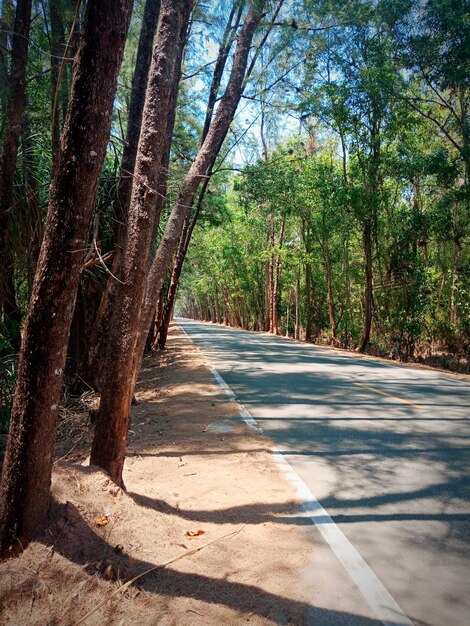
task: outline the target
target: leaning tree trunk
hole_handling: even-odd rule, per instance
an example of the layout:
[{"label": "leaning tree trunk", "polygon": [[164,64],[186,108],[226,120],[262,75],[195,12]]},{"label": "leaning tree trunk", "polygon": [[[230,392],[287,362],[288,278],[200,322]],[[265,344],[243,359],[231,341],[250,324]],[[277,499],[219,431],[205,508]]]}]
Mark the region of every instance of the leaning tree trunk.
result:
[{"label": "leaning tree trunk", "polygon": [[13,267],[13,257],[7,250],[8,242],[8,234],[9,212],[11,207],[14,182],[14,177],[21,132],[21,126],[26,90],[26,73],[31,16],[32,0],[17,0],[16,12],[11,54],[12,54],[11,69],[9,77],[8,103],[6,113],[2,150],[0,157],[0,256],[3,260],[0,266],[0,319],[4,309],[5,299],[9,291],[8,286],[12,279]]},{"label": "leaning tree trunk", "polygon": [[[92,332],[88,360],[88,367],[84,377],[96,390],[101,390],[103,372],[106,360],[106,350],[111,340],[110,336],[112,331],[111,319],[116,305],[117,298],[116,283],[110,289],[108,297],[101,301],[99,314],[96,318]],[[156,186],[157,196],[153,227],[152,243],[155,241],[158,230],[161,216],[166,200],[167,187],[171,147],[176,116],[176,104],[178,95],[181,73],[175,83],[169,107],[170,111],[166,132],[161,148],[163,155]],[[148,267],[151,262],[153,249],[148,260]],[[118,271],[120,274],[120,265]]]},{"label": "leaning tree trunk", "polygon": [[200,190],[195,212],[191,219],[183,229],[178,248],[174,261],[162,316],[161,322],[159,328],[158,346],[161,350],[165,349],[169,326],[172,318],[175,301],[180,277],[193,232],[195,226],[202,206],[204,196],[210,180],[208,176],[204,181]]},{"label": "leaning tree trunk", "polygon": [[265,1],[261,0],[247,13],[244,24],[238,36],[232,67],[225,92],[221,99],[206,136],[185,178],[167,224],[160,244],[150,269],[138,338],[134,355],[132,386],[134,387],[141,365],[146,334],[150,324],[152,313],[169,266],[178,244],[184,223],[193,205],[195,195],[201,181],[206,178],[221,148],[234,116],[244,89],[249,53],[253,37],[261,18]]},{"label": "leaning tree trunk", "polygon": [[160,0],[146,0],[131,90],[126,141],[123,152],[115,207],[114,252],[111,274],[108,278],[92,328],[90,335],[87,359],[80,364],[80,377],[94,389],[99,390],[110,324],[115,304],[118,282],[113,276],[119,277],[122,261],[123,252],[126,240],[128,213],[132,190],[134,169],[139,141],[147,85],[152,56],[153,45],[160,9]]},{"label": "leaning tree trunk", "polygon": [[154,229],[155,213],[157,205],[157,188],[167,128],[171,115],[170,106],[175,106],[173,94],[180,75],[180,68],[192,4],[192,0],[163,0],[160,15],[144,109],[142,126],[135,167],[131,201],[128,218],[128,232],[116,302],[112,320],[100,404],[90,458],[90,462],[107,470],[116,484],[122,484],[122,471],[125,454],[132,389],[132,367],[136,337],[143,298],[145,294],[146,274]]},{"label": "leaning tree trunk", "polygon": [[[197,189],[222,145],[241,97],[248,56],[253,35],[262,15],[256,10],[251,10],[247,15],[244,25],[239,34],[231,72],[225,93],[221,99],[205,140],[201,146],[183,182],[150,270],[146,283],[142,281],[143,265],[137,274],[137,268],[133,266],[129,278],[133,285],[127,285],[124,299],[119,304],[119,313],[113,321],[116,326],[112,333],[112,344],[107,361],[98,419],[92,449],[91,462],[99,465],[108,471],[117,483],[122,484],[122,471],[125,455],[131,398],[140,366],[153,311],[170,263],[179,241],[184,222],[192,206]],[[139,320],[138,309],[145,286],[146,292]],[[140,184],[140,176],[135,178],[135,185]]]},{"label": "leaning tree trunk", "polygon": [[373,289],[372,253],[372,218],[367,218],[364,223],[363,236],[363,240],[365,263],[365,281],[364,304],[364,313],[363,328],[360,342],[357,350],[362,353],[366,350],[370,337],[372,323]]},{"label": "leaning tree trunk", "polygon": [[265,331],[272,333],[273,331],[273,309],[272,305],[273,301],[274,264],[274,251],[275,239],[274,241],[275,234],[274,217],[273,213],[270,213],[269,218],[269,258],[266,264],[266,285],[265,289],[266,297],[266,310],[267,312],[265,324]]},{"label": "leaning tree trunk", "polygon": [[198,210],[196,210],[196,214],[183,230],[177,252],[175,256],[170,278],[170,280],[163,310],[160,327],[158,329],[158,346],[160,350],[165,350],[169,327],[172,318],[174,305],[179,281],[183,265],[187,250],[187,242],[189,244],[191,226],[196,222]]},{"label": "leaning tree trunk", "polygon": [[[172,317],[175,300],[180,277],[195,225],[199,215],[215,161],[215,157],[208,170],[207,176],[204,180],[199,193],[195,212],[190,222],[186,220],[187,226],[183,230],[173,266],[160,324],[157,328],[159,349],[165,348],[169,327]],[[240,23],[244,3],[240,3],[236,13],[236,3],[234,3],[226,24],[216,61],[210,88],[205,119],[200,144],[202,145],[209,130],[223,75],[230,50],[235,39],[235,34]]]},{"label": "leaning tree trunk", "polygon": [[88,0],[83,37],[76,66],[62,144],[61,159],[51,186],[48,216],[25,327],[4,467],[0,503],[0,548],[4,554],[12,547],[23,547],[44,517],[48,505],[56,427],[67,347],[74,306],[95,199],[100,172],[105,156],[109,134],[118,73],[122,58],[132,7],[132,0]]},{"label": "leaning tree trunk", "polygon": [[294,339],[299,340],[300,338],[300,281],[301,267],[299,262],[297,270],[296,280],[295,295],[295,324]]}]

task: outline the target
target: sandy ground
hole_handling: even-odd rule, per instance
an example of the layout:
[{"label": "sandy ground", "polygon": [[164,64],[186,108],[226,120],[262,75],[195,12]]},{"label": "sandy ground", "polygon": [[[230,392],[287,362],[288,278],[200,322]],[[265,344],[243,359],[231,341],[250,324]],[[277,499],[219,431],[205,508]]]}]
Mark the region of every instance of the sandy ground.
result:
[{"label": "sandy ground", "polygon": [[[292,517],[299,514],[293,487],[287,483],[272,459],[269,440],[240,422],[237,405],[230,402],[212,377],[206,359],[176,327],[172,328],[167,351],[148,359],[137,390],[138,406],[134,406],[124,477],[127,493],[115,487],[103,472],[88,466],[85,456],[91,440],[91,430],[83,417],[59,439],[57,461],[54,469],[50,518],[42,534],[19,557],[0,564],[0,623],[7,625],[40,625],[71,624],[183,626],[249,624],[306,624],[309,590],[303,588],[301,573],[310,560],[313,548],[305,529],[294,525]],[[122,587],[127,581],[155,567],[130,585]],[[175,557],[182,557],[160,568]]]}]

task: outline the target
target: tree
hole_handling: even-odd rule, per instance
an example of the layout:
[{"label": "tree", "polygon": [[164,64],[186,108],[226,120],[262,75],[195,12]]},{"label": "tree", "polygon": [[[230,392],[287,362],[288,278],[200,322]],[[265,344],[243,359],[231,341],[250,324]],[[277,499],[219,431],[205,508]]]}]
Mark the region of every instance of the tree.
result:
[{"label": "tree", "polygon": [[[167,292],[162,294],[163,299],[162,304],[162,319],[157,330],[159,334],[158,343],[160,349],[164,349],[166,342],[169,325],[171,321],[176,294],[182,269],[194,229],[198,219],[211,176],[214,162],[208,169],[208,174],[201,186],[193,215],[186,218],[174,260]],[[208,100],[200,144],[203,143],[208,133],[224,72],[225,66],[239,26],[243,10],[243,2],[238,4],[234,3],[231,9],[221,40],[210,87]]]},{"label": "tree", "polygon": [[[144,256],[144,265],[136,266],[134,262],[130,263],[128,273],[124,275],[124,283],[130,281],[123,290],[123,299],[119,304],[119,314],[113,317],[112,340],[107,361],[98,417],[92,448],[91,462],[107,470],[115,482],[122,485],[122,470],[125,454],[131,398],[140,367],[145,344],[153,313],[171,260],[180,239],[184,222],[192,206],[197,189],[222,145],[241,97],[251,42],[262,15],[263,2],[248,11],[244,24],[239,34],[231,71],[225,92],[220,101],[206,137],[188,171],[166,225],[165,230],[147,276]],[[147,252],[150,242],[145,242]],[[139,299],[145,295],[142,305]],[[136,238],[134,244],[141,241]]]},{"label": "tree", "polygon": [[2,553],[26,544],[43,518],[48,506],[55,436],[68,339],[85,247],[96,194],[99,174],[105,157],[117,80],[132,8],[132,0],[89,0],[86,8],[84,30],[76,65],[62,143],[61,157],[51,186],[48,216],[24,332],[8,442],[3,471],[0,505],[1,516],[0,543]]},{"label": "tree", "polygon": [[[140,134],[147,85],[152,57],[153,44],[157,27],[160,8],[160,0],[146,0],[143,17],[132,83],[127,125],[127,134],[121,162],[114,214],[115,225],[114,230],[114,248],[112,265],[90,335],[87,355],[82,364],[80,377],[95,389],[100,389],[102,372],[112,315],[115,304],[127,234],[128,211],[131,199],[133,176]],[[163,150],[164,154],[169,152],[168,140]],[[167,136],[172,136],[172,126],[170,122]]]},{"label": "tree", "polygon": [[140,369],[146,339],[152,316],[152,311],[155,306],[173,255],[180,240],[185,221],[193,205],[196,193],[200,183],[208,174],[223,144],[243,92],[248,65],[248,58],[253,38],[263,14],[265,0],[259,0],[248,12],[238,37],[231,70],[227,85],[205,137],[189,169],[168,220],[160,243],[148,275],[146,292],[132,371],[132,385],[134,385]]},{"label": "tree", "polygon": [[6,108],[7,93],[9,78],[9,60],[11,33],[14,28],[14,22],[15,12],[12,0],[3,0],[0,21],[1,27],[0,38],[0,100],[3,115]]},{"label": "tree", "polygon": [[[27,61],[32,4],[32,0],[18,0],[17,2],[11,53],[12,57],[11,68],[9,78],[8,101],[0,162],[0,255],[3,260],[0,269],[0,319],[4,312],[6,325],[10,324],[9,320],[16,309],[15,295],[13,281],[13,261],[10,249],[8,245],[8,234],[9,212],[12,205],[14,177],[21,131],[21,127],[25,98]],[[12,331],[19,337],[19,327]]]},{"label": "tree", "polygon": [[128,218],[128,231],[114,313],[112,318],[99,412],[91,452],[90,462],[107,470],[116,484],[122,484],[122,471],[125,454],[130,406],[133,390],[132,383],[132,365],[135,352],[136,333],[145,291],[145,283],[155,224],[160,170],[164,156],[165,140],[168,125],[173,120],[172,109],[175,105],[174,91],[180,76],[180,68],[192,3],[187,0],[163,0],[149,77],[133,180],[132,194]]}]

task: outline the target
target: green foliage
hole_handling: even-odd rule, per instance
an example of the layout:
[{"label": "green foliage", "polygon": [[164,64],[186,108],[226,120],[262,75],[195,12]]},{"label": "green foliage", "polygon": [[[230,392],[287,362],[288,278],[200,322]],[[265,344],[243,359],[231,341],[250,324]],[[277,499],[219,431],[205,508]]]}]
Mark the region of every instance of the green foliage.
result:
[{"label": "green foliage", "polygon": [[[446,0],[379,2],[309,0],[302,7],[324,23],[344,25],[323,31],[299,33],[295,43],[306,57],[298,76],[283,81],[289,87],[269,94],[275,121],[283,120],[279,101],[299,114],[303,128],[298,136],[293,133],[276,140],[268,133],[272,146],[269,157],[250,162],[233,181],[233,196],[226,223],[205,224],[191,249],[180,296],[180,312],[259,329],[267,325],[270,263],[279,264],[280,285],[276,303],[282,333],[304,337],[309,323],[316,341],[332,341],[332,316],[336,325],[336,340],[345,346],[356,347],[361,336],[364,312],[364,228],[372,229],[373,315],[371,351],[404,359],[450,352],[468,363],[470,294],[468,127],[468,67],[464,62],[468,48],[468,16],[461,3]],[[285,228],[283,245],[279,240],[282,223]],[[297,28],[304,26],[300,11]],[[296,311],[301,330],[295,329]]]},{"label": "green foliage", "polygon": [[[373,350],[405,359],[441,351],[467,358],[470,342],[470,204],[469,71],[470,25],[468,7],[460,0],[294,0],[284,4],[262,50],[255,48],[270,28],[272,2],[256,36],[250,58],[258,55],[238,112],[217,161],[199,216],[180,287],[178,311],[264,330],[268,316],[269,272],[279,266],[277,308],[281,332],[304,337],[309,324],[312,338],[355,348],[361,337],[364,313],[364,229],[371,225],[373,245]],[[51,91],[49,2],[39,3],[33,22],[28,67],[27,103],[8,232],[15,268],[16,299],[22,316],[26,313],[42,229],[46,216],[51,175]],[[221,1],[196,6],[184,61],[169,170],[168,190],[160,230],[199,145],[215,58],[232,4]],[[115,229],[114,205],[144,1],[136,0],[116,97],[111,139],[98,190],[94,223],[102,253],[113,250]],[[1,381],[2,420],[6,419],[16,367],[8,335],[0,349],[5,359]],[[84,279],[99,292],[108,277],[100,263],[85,271]],[[59,118],[63,125],[72,67],[67,61],[59,101]],[[76,3],[64,2],[64,35],[67,39]],[[221,84],[223,90],[232,64],[229,59]],[[332,336],[331,310],[337,327],[335,340]]]},{"label": "green foliage", "polygon": [[0,433],[4,433],[8,431],[8,426],[11,412],[14,388],[16,381],[18,355],[13,353],[13,347],[8,336],[0,332]]}]

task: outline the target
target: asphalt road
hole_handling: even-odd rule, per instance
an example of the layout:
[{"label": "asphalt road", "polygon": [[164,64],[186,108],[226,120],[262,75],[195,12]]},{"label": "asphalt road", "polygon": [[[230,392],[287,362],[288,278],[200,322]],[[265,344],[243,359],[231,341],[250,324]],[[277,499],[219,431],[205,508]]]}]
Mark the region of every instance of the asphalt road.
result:
[{"label": "asphalt road", "polygon": [[[176,319],[190,337],[208,356],[213,365],[266,434],[270,436],[287,461],[306,484],[329,516],[395,600],[407,618],[418,626],[470,626],[470,576],[469,553],[470,525],[470,384],[455,377],[420,368],[398,366],[340,351],[321,348],[285,339],[181,319]],[[399,614],[393,621],[378,619],[364,598],[364,585],[356,585],[331,550],[331,546],[317,530],[311,530],[316,547],[312,564],[305,573],[312,586],[312,622],[322,626],[328,624],[406,624]],[[316,607],[321,612],[322,620],[315,620]],[[308,522],[300,516],[291,523]]]}]

